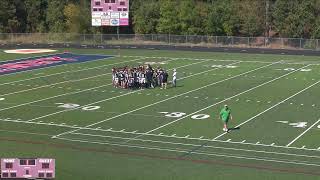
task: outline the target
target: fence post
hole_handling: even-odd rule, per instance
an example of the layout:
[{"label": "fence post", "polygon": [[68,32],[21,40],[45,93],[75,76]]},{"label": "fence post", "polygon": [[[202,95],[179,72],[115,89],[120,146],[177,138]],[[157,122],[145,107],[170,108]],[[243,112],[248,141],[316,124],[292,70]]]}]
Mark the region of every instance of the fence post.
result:
[{"label": "fence post", "polygon": [[281,49],[284,49],[284,39],[283,38],[279,38],[281,39]]},{"label": "fence post", "polygon": [[301,50],[302,48],[302,38],[300,38],[300,46],[299,46]]},{"label": "fence post", "polygon": [[169,46],[171,42],[170,40],[171,36],[169,32],[168,38],[168,42]]},{"label": "fence post", "polygon": [[216,35],[215,38],[215,46],[218,46],[218,40]]},{"label": "fence post", "polygon": [[250,47],[250,37],[247,37],[247,47]]},{"label": "fence post", "polygon": [[316,50],[320,49],[319,48],[319,39],[316,39]]},{"label": "fence post", "polygon": [[186,38],[185,41],[186,45],[188,42],[188,35],[186,35],[185,38]]},{"label": "fence post", "polygon": [[233,48],[234,44],[234,36],[232,36],[231,39],[231,45]]}]

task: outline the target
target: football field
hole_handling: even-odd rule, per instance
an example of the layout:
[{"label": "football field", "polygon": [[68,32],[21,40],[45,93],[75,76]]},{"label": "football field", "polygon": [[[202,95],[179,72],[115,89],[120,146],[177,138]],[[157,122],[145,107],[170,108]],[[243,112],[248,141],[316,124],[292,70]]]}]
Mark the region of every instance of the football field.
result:
[{"label": "football field", "polygon": [[[72,54],[85,56],[98,55],[107,57],[84,62],[65,64],[32,70],[0,75],[0,157],[50,157],[56,159],[56,179],[203,179],[296,179],[320,179],[320,104],[319,100],[320,90],[320,57],[312,56],[301,56],[198,52],[142,50],[108,50],[68,49]],[[177,69],[177,87],[147,89],[129,90],[112,87],[111,72],[112,67],[135,66],[141,64],[150,64],[168,69],[170,80],[173,69]],[[231,109],[233,119],[228,123],[232,130],[228,133],[222,132],[223,125],[219,117],[220,110],[226,103]],[[0,51],[0,62],[45,55],[9,55]]]}]

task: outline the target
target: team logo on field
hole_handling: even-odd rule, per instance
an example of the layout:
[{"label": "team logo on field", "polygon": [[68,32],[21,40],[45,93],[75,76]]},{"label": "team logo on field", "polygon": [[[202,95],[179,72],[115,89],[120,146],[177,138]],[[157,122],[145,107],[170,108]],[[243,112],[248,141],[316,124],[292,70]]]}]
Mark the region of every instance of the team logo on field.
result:
[{"label": "team logo on field", "polygon": [[103,59],[112,57],[113,56],[95,55],[79,55],[68,53],[62,53],[64,54],[59,54],[40,57],[34,58],[30,58],[5,62],[0,63],[0,75],[13,73],[23,71],[41,68],[52,66],[62,65],[63,64],[76,63],[89,61],[94,60]]}]

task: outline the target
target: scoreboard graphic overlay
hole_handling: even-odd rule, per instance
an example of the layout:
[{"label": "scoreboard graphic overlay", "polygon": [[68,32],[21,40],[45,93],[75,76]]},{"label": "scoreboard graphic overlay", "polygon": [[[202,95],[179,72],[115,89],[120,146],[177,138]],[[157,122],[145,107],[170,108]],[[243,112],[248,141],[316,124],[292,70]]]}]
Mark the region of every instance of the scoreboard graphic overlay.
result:
[{"label": "scoreboard graphic overlay", "polygon": [[128,26],[129,24],[129,0],[91,0],[92,23],[92,26]]},{"label": "scoreboard graphic overlay", "polygon": [[1,170],[0,179],[35,179],[39,178],[46,179],[54,179],[55,177],[55,159],[47,158],[1,158],[1,162],[0,167]]}]

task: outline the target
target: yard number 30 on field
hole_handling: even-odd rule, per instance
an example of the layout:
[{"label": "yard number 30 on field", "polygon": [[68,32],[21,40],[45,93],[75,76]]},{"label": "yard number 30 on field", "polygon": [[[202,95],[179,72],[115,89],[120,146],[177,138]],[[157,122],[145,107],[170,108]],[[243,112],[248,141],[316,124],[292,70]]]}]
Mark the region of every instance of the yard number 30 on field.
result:
[{"label": "yard number 30 on field", "polygon": [[100,106],[86,106],[80,107],[82,106],[78,104],[68,103],[54,103],[60,106],[57,107],[61,108],[70,109],[79,109],[87,111],[91,111],[95,110],[100,109]]},{"label": "yard number 30 on field", "polygon": [[[160,112],[161,114],[165,114],[166,117],[179,118],[183,117],[183,116],[187,115],[187,113],[181,112]],[[192,119],[199,120],[206,119],[210,117],[210,115],[206,114],[194,114],[196,115],[192,115],[191,118]]]}]

